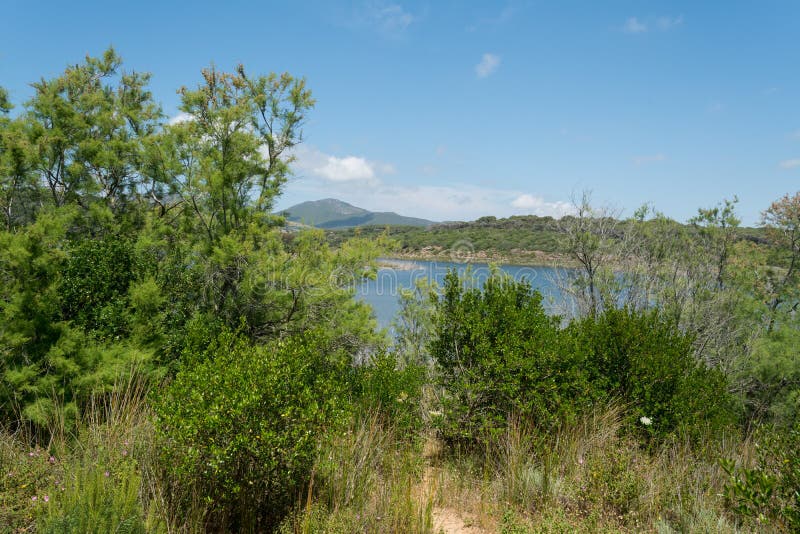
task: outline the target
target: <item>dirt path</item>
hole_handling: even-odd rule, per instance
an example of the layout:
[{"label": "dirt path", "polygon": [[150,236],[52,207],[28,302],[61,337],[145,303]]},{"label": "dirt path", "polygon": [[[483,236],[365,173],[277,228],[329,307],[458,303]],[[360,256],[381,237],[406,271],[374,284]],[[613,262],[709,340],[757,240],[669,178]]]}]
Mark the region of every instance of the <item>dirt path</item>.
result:
[{"label": "dirt path", "polygon": [[[486,530],[474,524],[474,519],[468,514],[447,506],[435,506],[432,512],[434,534],[490,534]],[[435,439],[430,439],[425,445],[423,452],[426,461],[426,465],[418,492],[421,498],[428,498],[435,499],[436,485],[439,479],[438,468],[433,465],[440,449],[440,445]]]}]

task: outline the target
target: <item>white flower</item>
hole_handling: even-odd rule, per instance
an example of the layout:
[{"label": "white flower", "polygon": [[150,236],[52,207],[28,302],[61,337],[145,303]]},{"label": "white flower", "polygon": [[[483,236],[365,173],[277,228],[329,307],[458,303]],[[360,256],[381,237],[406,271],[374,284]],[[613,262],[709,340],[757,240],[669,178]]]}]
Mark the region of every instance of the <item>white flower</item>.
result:
[{"label": "white flower", "polygon": [[651,418],[644,416],[643,415],[640,419],[640,421],[643,425],[648,426],[652,424],[652,422]]}]

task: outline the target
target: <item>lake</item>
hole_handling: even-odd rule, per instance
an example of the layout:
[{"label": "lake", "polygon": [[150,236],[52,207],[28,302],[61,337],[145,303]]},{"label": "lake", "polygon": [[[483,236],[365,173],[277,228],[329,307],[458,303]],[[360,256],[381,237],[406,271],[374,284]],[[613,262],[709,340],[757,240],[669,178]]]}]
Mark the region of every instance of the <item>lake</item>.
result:
[{"label": "lake", "polygon": [[[357,287],[356,297],[372,306],[380,328],[389,328],[399,309],[399,299],[400,289],[412,289],[418,280],[434,280],[441,285],[446,275],[450,270],[455,269],[463,276],[471,267],[472,277],[480,287],[490,275],[489,265],[484,263],[466,263],[389,259],[384,259],[375,280],[366,280]],[[502,265],[498,268],[518,280],[527,279],[534,289],[539,290],[544,297],[545,308],[552,312],[555,305],[563,298],[553,281],[559,269],[550,267],[536,266]]]}]

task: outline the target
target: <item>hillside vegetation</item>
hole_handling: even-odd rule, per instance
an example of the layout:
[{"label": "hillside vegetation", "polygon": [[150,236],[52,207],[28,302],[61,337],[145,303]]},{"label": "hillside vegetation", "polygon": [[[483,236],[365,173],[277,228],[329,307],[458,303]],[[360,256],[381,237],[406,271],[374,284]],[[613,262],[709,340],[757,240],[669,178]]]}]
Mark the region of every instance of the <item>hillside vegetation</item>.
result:
[{"label": "hillside vegetation", "polygon": [[[423,283],[402,293],[393,338],[377,329],[371,310],[353,294],[400,235],[338,234],[332,246],[321,229],[293,228],[273,212],[314,100],[304,81],[287,74],[253,75],[240,65],[231,72],[205,68],[196,84],[179,90],[184,121],[168,123],[150,91],[148,74],[124,71],[119,55],[111,49],[34,84],[34,97],[14,113],[0,90],[0,530],[4,532],[331,532],[797,532],[800,527],[800,193],[788,194],[766,207],[757,242],[742,238],[733,200],[700,211],[687,227],[644,208],[622,223],[582,198],[574,216],[557,222],[539,218],[486,219],[458,228],[439,227],[431,232],[475,232],[475,249],[489,245],[490,235],[562,253],[574,266],[558,282],[565,297],[559,315],[548,315],[532,286],[494,271],[483,286],[451,272],[441,287]],[[547,235],[553,244],[524,240]]]},{"label": "hillside vegetation", "polygon": [[[403,257],[426,259],[449,259],[457,250],[454,260],[470,259],[480,261],[491,260],[505,262],[527,264],[563,263],[569,258],[564,238],[573,217],[568,216],[560,220],[548,216],[520,215],[506,218],[487,216],[468,222],[433,223],[424,227],[375,222],[355,228],[331,229],[326,233],[329,242],[335,246],[345,240],[356,236],[371,237],[386,235],[392,238],[397,245],[392,254]],[[740,227],[736,229],[736,238],[762,245],[767,243],[763,229]],[[615,221],[615,238],[622,240],[627,232],[633,231],[628,220]]]}]

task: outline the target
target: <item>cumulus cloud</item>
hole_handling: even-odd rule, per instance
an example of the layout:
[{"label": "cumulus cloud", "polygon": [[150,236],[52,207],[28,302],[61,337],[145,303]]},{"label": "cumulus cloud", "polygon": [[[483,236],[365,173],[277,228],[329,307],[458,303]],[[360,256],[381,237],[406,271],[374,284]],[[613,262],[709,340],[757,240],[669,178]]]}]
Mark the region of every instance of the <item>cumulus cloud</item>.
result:
[{"label": "cumulus cloud", "polygon": [[647,32],[648,28],[644,22],[639,21],[637,17],[629,17],[624,24],[623,29],[626,33],[633,34],[638,34]]},{"label": "cumulus cloud", "polygon": [[341,157],[328,156],[326,163],[313,169],[316,174],[333,181],[338,181],[345,182],[349,181],[372,180],[376,177],[373,167],[364,158],[352,156]]},{"label": "cumulus cloud", "polygon": [[377,185],[380,175],[392,174],[396,171],[392,164],[369,160],[363,157],[351,155],[341,156],[330,155],[311,147],[301,146],[296,149],[293,155],[296,159],[294,166],[303,174],[307,174],[329,182],[342,183],[357,183],[369,185]]},{"label": "cumulus cloud", "polygon": [[571,203],[563,201],[547,202],[541,197],[532,195],[527,193],[518,196],[511,202],[511,206],[520,210],[525,210],[527,213],[539,215],[548,215],[558,217],[571,213],[574,208]]},{"label": "cumulus cloud", "polygon": [[410,185],[379,182],[368,188],[353,186],[347,183],[309,179],[292,181],[288,186],[281,202],[287,207],[301,201],[329,197],[334,197],[373,211],[393,211],[404,215],[420,217],[436,221],[459,220],[471,220],[487,215],[502,217],[525,214],[547,215],[557,217],[573,212],[571,204],[563,201],[547,201],[540,197],[523,191],[491,188],[457,183],[442,185]]},{"label": "cumulus cloud", "polygon": [[480,78],[485,78],[492,74],[499,67],[501,60],[500,56],[490,53],[484,53],[481,60],[475,67],[476,75]]},{"label": "cumulus cloud", "polygon": [[172,117],[168,120],[168,125],[173,125],[193,120],[193,118],[189,113],[181,112],[176,115]]},{"label": "cumulus cloud", "polygon": [[800,167],[800,159],[788,159],[790,160],[785,160],[780,162],[779,166],[783,169],[792,169]]}]

